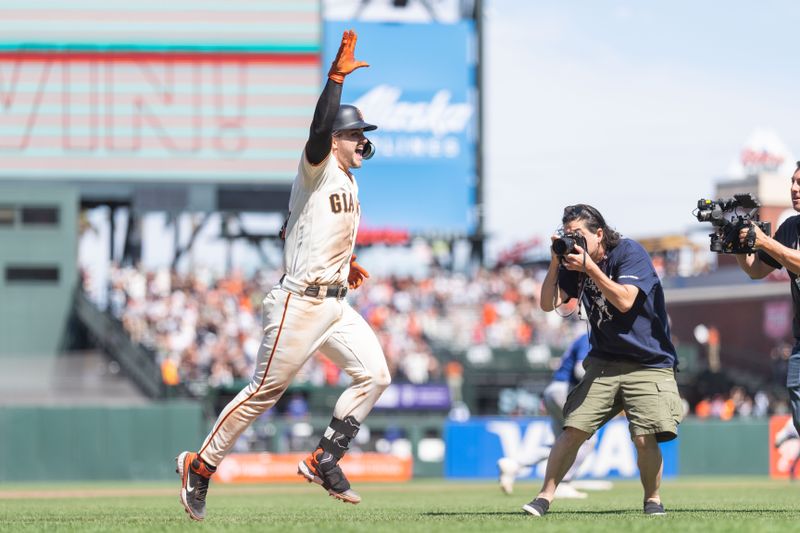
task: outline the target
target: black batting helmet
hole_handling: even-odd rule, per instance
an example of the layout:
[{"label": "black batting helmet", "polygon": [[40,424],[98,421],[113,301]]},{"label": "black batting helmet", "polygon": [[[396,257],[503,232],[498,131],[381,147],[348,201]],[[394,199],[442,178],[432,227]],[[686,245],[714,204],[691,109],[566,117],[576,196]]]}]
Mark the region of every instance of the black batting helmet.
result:
[{"label": "black batting helmet", "polygon": [[377,126],[365,122],[361,111],[355,106],[347,104],[341,104],[336,115],[333,126],[333,131],[336,132],[344,130],[359,129],[366,131],[376,130]]},{"label": "black batting helmet", "polygon": [[[362,113],[357,107],[347,104],[341,104],[336,115],[333,126],[333,133],[346,130],[354,130],[361,129],[366,132],[376,130],[377,126],[365,122]],[[367,140],[363,150],[362,158],[369,159],[375,154],[375,146],[371,141]]]}]

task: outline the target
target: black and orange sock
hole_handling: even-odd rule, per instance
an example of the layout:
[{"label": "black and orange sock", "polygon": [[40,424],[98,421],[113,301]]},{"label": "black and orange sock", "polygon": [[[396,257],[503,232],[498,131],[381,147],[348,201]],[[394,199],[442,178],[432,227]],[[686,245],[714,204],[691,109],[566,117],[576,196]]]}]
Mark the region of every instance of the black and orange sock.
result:
[{"label": "black and orange sock", "polygon": [[217,471],[217,467],[209,464],[198,455],[192,462],[191,467],[193,471],[200,475],[204,477],[209,478]]}]

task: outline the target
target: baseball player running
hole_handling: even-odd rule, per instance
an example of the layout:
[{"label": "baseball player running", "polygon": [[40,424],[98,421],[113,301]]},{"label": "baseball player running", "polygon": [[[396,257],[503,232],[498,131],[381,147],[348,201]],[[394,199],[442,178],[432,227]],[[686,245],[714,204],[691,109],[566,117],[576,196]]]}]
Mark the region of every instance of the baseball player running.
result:
[{"label": "baseball player running", "polygon": [[356,505],[362,500],[351,486],[338,464],[365,418],[391,379],[381,346],[367,323],[344,299],[348,291],[359,287],[369,275],[355,260],[353,253],[360,216],[357,182],[350,169],[361,168],[363,160],[372,157],[375,148],[364,136],[365,131],[375,130],[376,126],[366,123],[357,107],[340,104],[343,79],[355,70],[369,65],[353,58],[357,37],[353,31],[346,31],[328,74],[328,80],[317,103],[309,134],[290,196],[290,213],[280,233],[285,240],[284,258],[285,274],[264,300],[264,334],[253,379],[222,411],[198,452],[183,451],[176,459],[181,482],[180,499],[190,517],[199,521],[205,517],[206,497],[210,478],[242,432],[261,414],[276,403],[307,359],[318,349],[352,377],[352,382],[337,401],[331,421],[315,450],[298,465],[298,474],[326,489],[330,496]]}]

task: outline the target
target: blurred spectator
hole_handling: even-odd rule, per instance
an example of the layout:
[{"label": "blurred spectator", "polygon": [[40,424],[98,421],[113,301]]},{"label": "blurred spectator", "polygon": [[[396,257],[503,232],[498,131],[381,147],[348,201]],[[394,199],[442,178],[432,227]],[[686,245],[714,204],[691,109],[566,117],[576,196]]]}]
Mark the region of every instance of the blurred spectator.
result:
[{"label": "blurred spectator", "polygon": [[783,385],[786,381],[786,377],[788,370],[788,362],[792,352],[792,345],[789,343],[784,341],[776,345],[770,352],[771,368],[772,382],[776,384]]},{"label": "blurred spectator", "polygon": [[735,418],[754,417],[761,417],[780,413],[782,402],[773,398],[765,391],[759,389],[752,397],[743,386],[733,386],[728,394],[715,394],[710,397],[704,397],[694,406],[694,415],[700,418],[714,418],[722,420],[730,420]]}]

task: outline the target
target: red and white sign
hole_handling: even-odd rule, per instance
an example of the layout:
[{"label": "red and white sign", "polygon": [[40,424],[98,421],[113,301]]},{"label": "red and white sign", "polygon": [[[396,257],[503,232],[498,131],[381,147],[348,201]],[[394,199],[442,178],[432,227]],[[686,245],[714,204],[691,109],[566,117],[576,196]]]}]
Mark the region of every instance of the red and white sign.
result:
[{"label": "red and white sign", "polygon": [[769,451],[770,477],[781,479],[788,478],[794,466],[794,479],[800,472],[800,462],[798,458],[800,454],[800,440],[793,428],[790,415],[777,415],[770,418],[769,431]]},{"label": "red and white sign", "polygon": [[316,55],[291,57],[272,54],[234,55],[196,54],[192,55],[99,53],[86,55],[40,55],[0,56],[0,178],[189,180],[194,181],[289,181],[294,177],[317,97],[319,78],[319,61]]},{"label": "red and white sign", "polygon": [[793,172],[795,159],[783,141],[775,131],[763,128],[756,128],[747,139],[740,152],[739,157],[731,166],[729,172],[732,177],[739,178],[766,173],[775,173],[788,176]]},{"label": "red and white sign", "polygon": [[788,337],[791,331],[792,304],[790,301],[773,301],[764,303],[763,320],[763,330],[770,339],[780,340]]}]

